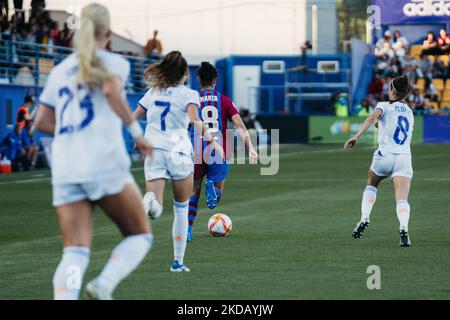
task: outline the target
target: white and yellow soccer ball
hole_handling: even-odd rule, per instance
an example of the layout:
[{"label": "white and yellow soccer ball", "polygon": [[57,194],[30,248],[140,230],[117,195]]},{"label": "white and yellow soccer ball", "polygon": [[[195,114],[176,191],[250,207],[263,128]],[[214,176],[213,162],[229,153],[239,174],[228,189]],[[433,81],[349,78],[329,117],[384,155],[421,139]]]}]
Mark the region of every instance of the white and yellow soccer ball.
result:
[{"label": "white and yellow soccer ball", "polygon": [[222,213],[217,213],[210,218],[208,224],[208,229],[210,234],[215,237],[221,237],[228,236],[232,229],[232,222],[229,216],[226,215]]}]

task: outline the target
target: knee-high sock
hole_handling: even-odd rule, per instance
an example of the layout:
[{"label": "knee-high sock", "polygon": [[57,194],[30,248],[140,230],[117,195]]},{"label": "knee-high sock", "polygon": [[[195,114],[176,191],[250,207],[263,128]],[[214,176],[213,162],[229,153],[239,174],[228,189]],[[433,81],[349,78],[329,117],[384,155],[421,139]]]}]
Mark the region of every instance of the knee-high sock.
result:
[{"label": "knee-high sock", "polygon": [[151,248],[153,241],[153,234],[140,234],[138,235],[129,236],[125,238],[113,249],[111,257],[96,280],[99,285],[112,293],[117,286],[117,285],[133,271],[135,270],[145,257]]},{"label": "knee-high sock", "polygon": [[400,224],[400,229],[408,231],[408,226],[410,215],[410,206],[407,200],[399,200],[397,203],[396,209],[396,213]]},{"label": "knee-high sock", "polygon": [[74,246],[72,247],[64,247],[63,256],[57,268],[53,278],[54,300],[78,300],[84,274],[89,263],[90,249],[86,247],[78,247]]},{"label": "knee-high sock", "polygon": [[363,194],[361,206],[361,221],[370,221],[370,216],[371,212],[376,200],[377,192],[377,188],[376,188],[372,186],[366,186],[366,187]]},{"label": "knee-high sock", "polygon": [[184,202],[178,202],[174,201],[174,207],[173,205],[174,213],[174,219],[172,233],[173,237],[174,251],[174,259],[178,261],[181,264],[183,264],[184,256],[186,248],[188,227],[189,224],[188,219],[188,210],[189,200]]},{"label": "knee-high sock", "polygon": [[188,212],[189,220],[189,227],[191,231],[192,229],[192,227],[195,221],[198,209],[198,204],[200,193],[196,193],[192,195],[191,196],[189,202],[189,208]]}]

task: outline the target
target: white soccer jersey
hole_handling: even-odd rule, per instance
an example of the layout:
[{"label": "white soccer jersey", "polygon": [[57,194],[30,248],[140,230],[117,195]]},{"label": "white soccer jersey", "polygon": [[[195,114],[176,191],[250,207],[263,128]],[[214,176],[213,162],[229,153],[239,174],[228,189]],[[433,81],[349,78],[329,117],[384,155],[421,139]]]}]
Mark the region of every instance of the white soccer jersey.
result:
[{"label": "white soccer jersey", "polygon": [[[112,110],[100,89],[90,91],[77,83],[77,75],[79,63],[76,52],[68,57],[52,70],[44,90],[40,97],[40,103],[55,110],[56,127],[52,150],[52,184],[67,184],[93,182],[128,170],[130,166],[130,160],[125,147],[122,130],[122,122],[118,115]],[[106,69],[121,79],[124,87],[130,72],[130,67],[128,61],[118,55],[101,50],[97,50],[97,55]]]},{"label": "white soccer jersey", "polygon": [[187,106],[190,104],[200,105],[199,96],[198,92],[190,89],[182,84],[175,87],[170,87],[164,90],[153,88],[149,90],[139,102],[139,106],[146,110],[147,118],[147,123],[145,135],[149,142],[156,148],[171,152],[178,152],[191,155],[193,151],[192,145],[188,134],[189,120],[187,110]]},{"label": "white soccer jersey", "polygon": [[379,149],[382,153],[401,154],[410,154],[411,152],[410,146],[411,142],[414,124],[414,116],[412,111],[405,102],[399,101],[394,103],[386,102],[382,102],[378,103],[376,108],[381,110],[383,113],[380,118],[378,132],[379,138],[378,136]]}]

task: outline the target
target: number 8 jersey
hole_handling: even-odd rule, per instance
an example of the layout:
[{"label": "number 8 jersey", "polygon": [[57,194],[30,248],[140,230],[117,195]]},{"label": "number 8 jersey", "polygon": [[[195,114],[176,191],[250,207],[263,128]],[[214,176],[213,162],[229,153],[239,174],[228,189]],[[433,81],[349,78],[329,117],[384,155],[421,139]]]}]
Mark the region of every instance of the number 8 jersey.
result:
[{"label": "number 8 jersey", "polygon": [[380,109],[382,112],[379,123],[378,136],[379,149],[383,155],[385,153],[396,154],[411,154],[410,146],[412,137],[414,122],[414,116],[412,111],[404,101],[398,101],[393,103],[387,102],[382,102],[378,103],[376,109]]}]

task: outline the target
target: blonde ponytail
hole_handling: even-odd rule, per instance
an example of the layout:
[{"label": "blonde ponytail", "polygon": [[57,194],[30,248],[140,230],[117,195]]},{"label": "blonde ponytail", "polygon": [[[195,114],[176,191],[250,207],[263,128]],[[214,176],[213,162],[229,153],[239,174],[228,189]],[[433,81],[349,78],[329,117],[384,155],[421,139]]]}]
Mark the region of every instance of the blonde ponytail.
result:
[{"label": "blonde ponytail", "polygon": [[104,81],[110,74],[102,64],[96,53],[97,48],[96,41],[96,37],[102,32],[107,32],[110,27],[110,16],[107,8],[102,5],[94,3],[83,8],[81,15],[81,25],[75,36],[75,46],[77,50],[79,61],[78,81],[82,84],[90,88],[101,87]]}]

